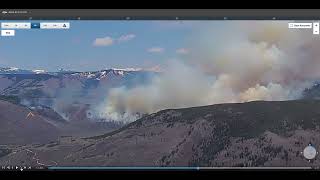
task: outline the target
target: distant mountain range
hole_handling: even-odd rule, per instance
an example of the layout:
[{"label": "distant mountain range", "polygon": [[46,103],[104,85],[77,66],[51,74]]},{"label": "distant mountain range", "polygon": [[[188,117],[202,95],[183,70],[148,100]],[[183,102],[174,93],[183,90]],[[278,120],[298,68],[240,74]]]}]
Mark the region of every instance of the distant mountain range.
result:
[{"label": "distant mountain range", "polygon": [[60,70],[56,72],[47,72],[43,70],[24,70],[16,68],[0,68],[0,94],[3,95],[18,96],[25,99],[36,98],[53,98],[57,96],[58,91],[64,88],[70,88],[74,87],[83,92],[83,93],[88,92],[88,89],[107,87],[113,87],[123,85],[130,86],[146,82],[153,75],[158,72],[148,71],[141,69],[128,68],[126,69],[110,69],[88,72],[81,72]]},{"label": "distant mountain range", "polygon": [[122,86],[128,87],[135,86],[139,84],[147,83],[157,72],[131,68],[121,69],[116,68],[90,72],[83,72],[67,71],[62,69],[56,72],[48,72],[40,70],[24,70],[16,68],[0,68],[0,100],[2,100],[26,107],[31,111],[36,112],[46,118],[56,120],[51,122],[60,124],[64,121],[68,122],[68,128],[63,128],[64,132],[68,131],[71,135],[91,135],[119,128],[120,124],[106,123],[110,120],[98,117],[90,111],[91,108],[105,101],[109,89]]},{"label": "distant mountain range", "polygon": [[0,66],[0,74],[35,74],[41,72],[45,72],[41,70],[40,71],[38,70],[25,70],[13,67],[9,67],[1,68]]},{"label": "distant mountain range", "polygon": [[[56,71],[49,71],[38,69],[30,70],[22,69],[15,67],[0,67],[0,74],[51,74],[68,73],[73,73],[78,72],[80,71],[65,70],[62,68]],[[104,70],[111,70],[120,72],[124,72],[145,71],[150,71],[159,72],[155,70],[154,70],[139,68],[112,68]],[[98,72],[96,71],[84,71],[87,72]],[[104,71],[103,69],[102,71]]]}]

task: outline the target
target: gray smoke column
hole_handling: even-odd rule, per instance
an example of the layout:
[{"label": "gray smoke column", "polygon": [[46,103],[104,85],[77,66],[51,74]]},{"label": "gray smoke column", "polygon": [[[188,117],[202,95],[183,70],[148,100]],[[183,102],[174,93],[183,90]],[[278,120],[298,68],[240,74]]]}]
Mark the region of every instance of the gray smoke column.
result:
[{"label": "gray smoke column", "polygon": [[217,23],[202,29],[207,29],[197,33],[190,42],[191,51],[189,56],[184,59],[170,61],[162,74],[156,77],[148,84],[128,89],[124,87],[111,89],[105,103],[99,107],[103,114],[111,119],[121,121],[126,120],[131,121],[135,119],[137,113],[146,114],[169,108],[179,108],[221,103],[244,102],[258,100],[274,101],[296,99],[300,97],[303,90],[311,85],[315,80],[320,78],[320,39],[312,34],[312,30],[288,29],[288,22],[283,21],[279,22],[271,21],[244,21],[234,22]]},{"label": "gray smoke column", "polygon": [[70,120],[69,117],[70,113],[69,115],[68,109],[75,103],[81,101],[81,92],[83,88],[83,87],[82,83],[76,80],[71,79],[71,80],[64,79],[62,83],[64,84],[64,87],[60,88],[56,93],[56,99],[55,97],[52,104],[52,108],[60,115],[66,120]]}]

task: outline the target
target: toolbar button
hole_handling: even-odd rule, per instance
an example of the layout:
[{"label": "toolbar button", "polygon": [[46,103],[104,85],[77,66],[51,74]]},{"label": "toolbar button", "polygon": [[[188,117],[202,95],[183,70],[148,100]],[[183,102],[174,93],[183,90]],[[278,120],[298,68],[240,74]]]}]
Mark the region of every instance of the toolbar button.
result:
[{"label": "toolbar button", "polygon": [[30,29],[31,27],[31,23],[1,23],[1,28],[4,29]]},{"label": "toolbar button", "polygon": [[66,23],[41,23],[40,26],[41,29],[69,29],[70,27],[70,23],[64,22]]},{"label": "toolbar button", "polygon": [[312,23],[288,23],[288,28],[293,29],[308,29],[312,28]]},{"label": "toolbar button", "polygon": [[31,28],[34,29],[40,29],[40,23],[31,23]]},{"label": "toolbar button", "polygon": [[1,36],[15,36],[15,30],[1,30]]}]

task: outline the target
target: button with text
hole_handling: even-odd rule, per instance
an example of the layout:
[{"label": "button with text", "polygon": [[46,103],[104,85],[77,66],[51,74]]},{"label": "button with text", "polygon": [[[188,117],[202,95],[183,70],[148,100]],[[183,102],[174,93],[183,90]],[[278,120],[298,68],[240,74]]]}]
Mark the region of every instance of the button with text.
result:
[{"label": "button with text", "polygon": [[66,22],[65,23],[61,22],[63,23],[41,23],[40,26],[41,29],[69,29],[70,27],[70,23]]},{"label": "button with text", "polygon": [[1,36],[15,36],[15,30],[1,30]]},{"label": "button with text", "polygon": [[31,23],[1,23],[1,28],[4,29],[30,29],[31,27]]},{"label": "button with text", "polygon": [[288,28],[293,29],[311,29],[312,27],[312,23],[288,23]]}]

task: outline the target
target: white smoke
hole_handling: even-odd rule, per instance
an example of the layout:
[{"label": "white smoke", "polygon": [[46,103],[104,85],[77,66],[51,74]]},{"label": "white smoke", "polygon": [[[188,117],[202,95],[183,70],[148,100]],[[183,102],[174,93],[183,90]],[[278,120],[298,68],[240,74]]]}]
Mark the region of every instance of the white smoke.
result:
[{"label": "white smoke", "polygon": [[199,33],[204,36],[197,36],[197,40],[193,41],[192,51],[187,59],[170,61],[163,73],[153,79],[151,83],[128,89],[123,87],[110,90],[106,102],[99,107],[100,112],[112,119],[121,121],[125,119],[131,121],[137,118],[137,113],[148,114],[164,109],[188,107],[221,103],[242,102],[257,100],[265,100],[272,101],[296,99],[300,97],[303,90],[311,85],[313,81],[320,78],[320,39],[313,36],[311,30],[296,30],[289,29],[286,21],[278,22],[270,21],[264,22],[246,21],[219,24],[219,29],[216,24],[213,30]]}]

